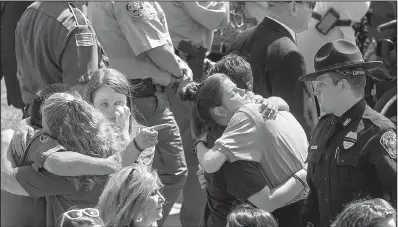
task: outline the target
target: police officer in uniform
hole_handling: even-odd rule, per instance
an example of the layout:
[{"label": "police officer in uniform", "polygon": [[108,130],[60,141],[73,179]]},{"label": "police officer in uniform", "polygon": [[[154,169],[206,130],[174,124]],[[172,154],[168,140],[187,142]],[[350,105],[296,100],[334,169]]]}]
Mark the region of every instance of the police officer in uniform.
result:
[{"label": "police officer in uniform", "polygon": [[159,142],[156,146],[153,165],[158,171],[161,180],[164,185],[163,193],[167,202],[163,208],[163,218],[158,221],[158,225],[162,226],[186,181],[187,175],[187,168],[179,129],[170,108],[170,101],[164,89],[171,89],[173,85],[192,80],[192,72],[188,65],[174,53],[174,48],[169,33],[165,15],[158,2],[148,2],[136,1],[118,2],[88,2],[88,15],[109,58],[112,67],[123,73],[133,86],[134,102],[139,112],[143,115],[144,119],[136,119],[149,126],[166,123],[173,126],[169,129],[159,131],[158,138]]},{"label": "police officer in uniform", "polygon": [[35,92],[42,88],[54,83],[62,83],[74,86],[75,89],[81,92],[84,87],[83,82],[87,81],[87,75],[91,72],[99,68],[107,65],[106,58],[99,43],[98,42],[94,30],[85,16],[78,8],[78,4],[83,4],[80,2],[63,2],[35,2],[28,7],[22,16],[15,31],[16,35],[15,46],[17,65],[17,75],[20,83],[23,101],[25,105],[24,111],[26,116],[30,112],[28,107]]},{"label": "police officer in uniform", "polygon": [[359,49],[356,45],[345,40],[339,39],[328,43],[321,47],[314,58],[315,72],[306,75],[299,78],[300,81],[313,81],[315,92],[320,103],[321,110],[324,114],[319,121],[312,136],[309,146],[307,181],[310,187],[310,192],[302,216],[302,220],[305,225],[311,222],[314,226],[327,227],[343,209],[345,204],[355,200],[367,197],[376,198],[383,198],[395,205],[397,196],[396,163],[396,126],[388,119],[370,108],[364,100],[364,89],[366,81],[365,72],[383,64],[376,61],[364,62]]}]

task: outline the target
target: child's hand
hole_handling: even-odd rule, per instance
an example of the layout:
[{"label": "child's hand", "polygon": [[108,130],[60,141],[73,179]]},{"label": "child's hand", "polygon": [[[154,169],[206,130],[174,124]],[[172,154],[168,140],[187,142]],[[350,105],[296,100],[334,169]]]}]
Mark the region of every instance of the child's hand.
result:
[{"label": "child's hand", "polygon": [[131,114],[130,109],[126,106],[117,106],[116,109],[115,113],[116,115],[116,125],[124,132],[128,132],[129,130],[129,123],[130,123],[129,119]]},{"label": "child's hand", "polygon": [[159,124],[161,125],[156,125],[151,127],[147,127],[142,129],[135,138],[135,140],[140,149],[144,150],[145,149],[154,146],[158,143],[157,136],[158,138],[158,131],[164,129],[171,128],[172,125],[170,124]]}]

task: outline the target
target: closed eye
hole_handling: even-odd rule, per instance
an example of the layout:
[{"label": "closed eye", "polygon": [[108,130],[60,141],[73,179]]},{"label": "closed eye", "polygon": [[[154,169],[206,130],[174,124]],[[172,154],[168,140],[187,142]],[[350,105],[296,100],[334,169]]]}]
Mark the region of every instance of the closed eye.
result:
[{"label": "closed eye", "polygon": [[106,108],[108,107],[108,103],[104,102],[105,103],[101,103],[101,107]]}]

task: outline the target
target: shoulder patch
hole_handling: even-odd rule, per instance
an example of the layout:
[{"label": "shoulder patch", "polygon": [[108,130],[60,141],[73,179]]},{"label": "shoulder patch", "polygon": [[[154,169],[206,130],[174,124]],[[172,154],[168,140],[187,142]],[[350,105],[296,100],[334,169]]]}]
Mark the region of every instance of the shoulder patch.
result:
[{"label": "shoulder patch", "polygon": [[395,132],[391,131],[386,131],[381,137],[380,142],[381,144],[388,153],[391,158],[396,159],[397,153],[396,155],[397,146],[396,142],[397,136]]},{"label": "shoulder patch", "polygon": [[135,17],[140,17],[144,15],[145,13],[144,5],[143,2],[139,1],[134,1],[132,2],[126,2],[126,10],[129,15]]},{"label": "shoulder patch", "polygon": [[78,33],[80,34],[75,34],[76,44],[76,46],[92,46],[94,45],[94,41],[93,34],[91,33]]}]

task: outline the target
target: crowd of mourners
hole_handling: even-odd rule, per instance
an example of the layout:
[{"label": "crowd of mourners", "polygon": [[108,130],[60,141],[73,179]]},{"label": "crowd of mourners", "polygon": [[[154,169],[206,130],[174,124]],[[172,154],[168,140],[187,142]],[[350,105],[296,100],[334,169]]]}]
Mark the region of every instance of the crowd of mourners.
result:
[{"label": "crowd of mourners", "polygon": [[[257,24],[239,33],[231,40],[224,57],[213,61],[209,59],[215,30],[229,27],[232,2],[146,2],[142,1],[88,2],[1,2],[2,24],[2,45],[12,47],[1,66],[4,77],[15,79],[7,88],[17,85],[21,101],[17,108],[23,109],[23,120],[14,128],[1,131],[1,226],[125,226],[132,227],[169,226],[166,221],[174,204],[181,194],[183,199],[180,215],[181,226],[225,227],[396,227],[397,182],[396,167],[396,125],[367,105],[364,96],[367,74],[383,64],[379,61],[364,61],[359,48],[342,27],[331,27],[328,35],[321,34],[312,16],[314,12],[324,15],[334,4],[314,1],[271,1],[264,3],[263,15],[257,18]],[[353,8],[366,12],[369,6],[358,1]],[[335,7],[345,20],[344,7]],[[9,36],[3,40],[3,28]]]}]

